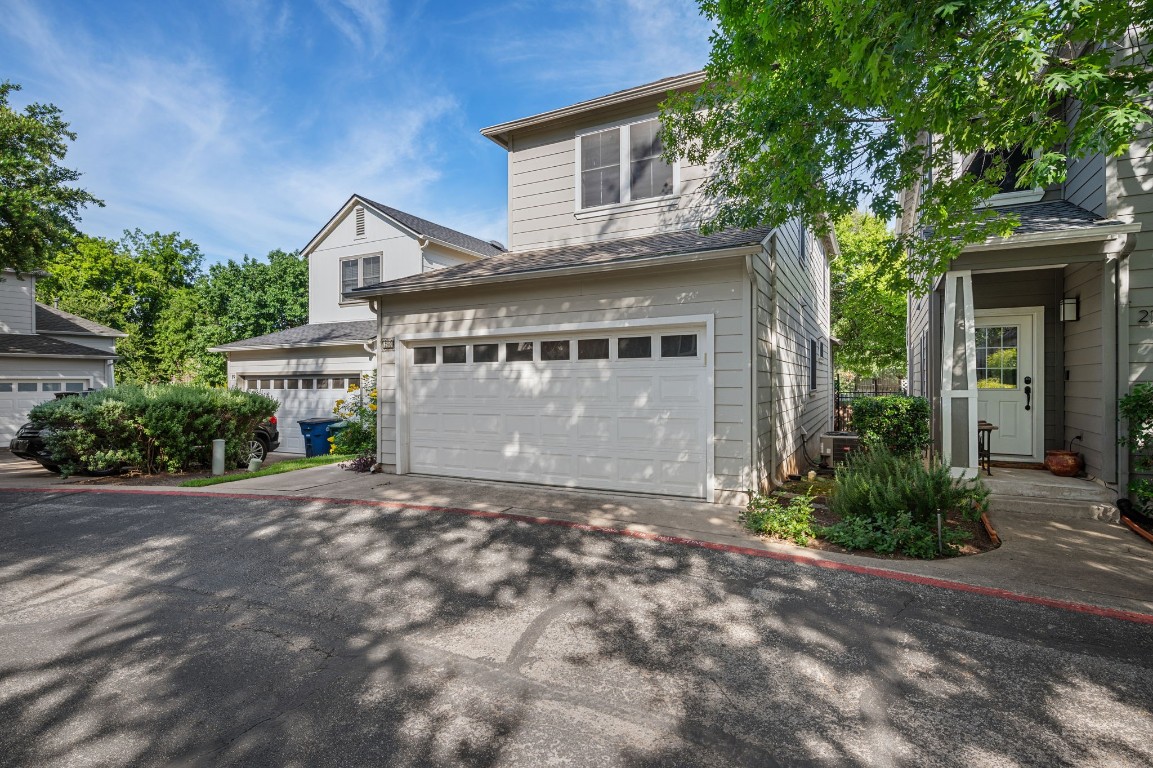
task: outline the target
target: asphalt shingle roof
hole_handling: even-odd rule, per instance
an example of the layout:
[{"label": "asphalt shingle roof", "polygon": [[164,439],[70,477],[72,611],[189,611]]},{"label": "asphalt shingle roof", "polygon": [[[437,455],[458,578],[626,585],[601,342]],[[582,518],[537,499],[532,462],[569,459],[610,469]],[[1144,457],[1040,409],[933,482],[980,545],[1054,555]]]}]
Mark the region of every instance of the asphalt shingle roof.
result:
[{"label": "asphalt shingle roof", "polygon": [[1014,231],[1015,235],[1047,233],[1074,228],[1088,228],[1098,226],[1098,222],[1106,221],[1103,217],[1065,200],[1053,201],[998,207],[997,211],[1004,214],[1013,214],[1019,216],[1020,224]]},{"label": "asphalt shingle roof", "polygon": [[505,253],[503,249],[491,243],[413,215],[360,196],[363,201],[420,235],[463,249],[484,257],[493,256]]},{"label": "asphalt shingle roof", "polygon": [[376,321],[369,320],[305,325],[261,336],[220,345],[213,348],[222,351],[246,349],[256,347],[293,347],[347,343],[352,344],[365,342],[376,338]]},{"label": "asphalt shingle roof", "polygon": [[705,236],[695,229],[631,238],[610,240],[509,253],[453,267],[431,271],[363,287],[352,292],[368,294],[399,288],[437,287],[444,282],[447,288],[453,281],[482,279],[488,277],[519,275],[527,277],[557,269],[588,265],[603,265],[668,256],[704,252],[761,243],[774,231],[770,226],[746,230],[733,229]]},{"label": "asphalt shingle roof", "polygon": [[53,307],[37,302],[36,307],[36,328],[38,332],[123,337],[128,335],[122,332]]},{"label": "asphalt shingle roof", "polygon": [[46,336],[31,334],[0,334],[0,356],[54,356],[116,358],[117,354],[90,347],[63,341]]}]

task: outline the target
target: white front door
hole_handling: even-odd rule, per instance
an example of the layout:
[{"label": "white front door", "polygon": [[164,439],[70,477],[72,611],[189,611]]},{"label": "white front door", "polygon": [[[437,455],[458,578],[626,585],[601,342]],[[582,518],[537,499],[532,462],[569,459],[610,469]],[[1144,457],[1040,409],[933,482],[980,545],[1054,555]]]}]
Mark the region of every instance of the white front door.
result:
[{"label": "white front door", "polygon": [[1043,395],[1043,307],[996,310],[980,310],[975,312],[975,337],[979,420],[993,423],[991,450],[994,458],[1023,461],[1041,461],[1043,457],[1044,402]]}]

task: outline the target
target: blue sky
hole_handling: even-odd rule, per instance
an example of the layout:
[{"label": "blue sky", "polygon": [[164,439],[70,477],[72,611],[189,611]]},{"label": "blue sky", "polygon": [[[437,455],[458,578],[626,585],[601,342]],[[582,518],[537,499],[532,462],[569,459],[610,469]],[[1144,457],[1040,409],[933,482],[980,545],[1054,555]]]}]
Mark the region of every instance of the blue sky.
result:
[{"label": "blue sky", "polygon": [[78,135],[65,163],[83,172],[82,185],[107,204],[84,214],[84,232],[114,237],[127,228],[180,232],[199,244],[209,261],[301,247],[353,191],[484,238],[506,239],[506,155],[478,133],[480,128],[704,66],[710,29],[693,2],[681,0],[585,0],[581,2],[401,2],[394,0],[246,0],[179,2],[96,0],[0,0],[0,77],[23,85],[13,103],[50,102],[60,107]]}]

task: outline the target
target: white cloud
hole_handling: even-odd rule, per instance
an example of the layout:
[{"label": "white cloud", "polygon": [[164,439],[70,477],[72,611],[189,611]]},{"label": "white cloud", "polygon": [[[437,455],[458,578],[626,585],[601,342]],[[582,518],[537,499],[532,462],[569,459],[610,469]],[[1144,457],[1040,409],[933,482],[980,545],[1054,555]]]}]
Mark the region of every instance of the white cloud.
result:
[{"label": "white cloud", "polygon": [[387,4],[377,0],[317,0],[318,5],[332,25],[360,52],[375,57],[385,50],[389,32]]},{"label": "white cloud", "polygon": [[573,18],[574,23],[546,32],[535,30],[531,35],[514,28],[508,29],[487,47],[488,54],[496,60],[519,67],[525,78],[540,81],[562,83],[582,89],[610,89],[642,84],[663,77],[697,70],[707,62],[711,27],[692,0],[592,0],[569,5],[553,6]]},{"label": "white cloud", "polygon": [[436,165],[431,127],[449,118],[458,107],[450,96],[424,93],[421,99],[357,100],[355,106],[329,105],[317,117],[304,108],[287,119],[270,114],[254,92],[234,86],[213,62],[187,51],[178,56],[160,58],[133,50],[113,49],[76,31],[59,32],[31,4],[13,3],[22,39],[38,65],[37,93],[23,93],[27,98],[57,103],[79,136],[65,163],[84,172],[81,183],[108,204],[105,209],[89,209],[84,218],[84,231],[114,236],[124,227],[179,232],[199,243],[210,259],[262,254],[271,248],[299,248],[354,190],[385,201],[423,201],[442,173]]}]

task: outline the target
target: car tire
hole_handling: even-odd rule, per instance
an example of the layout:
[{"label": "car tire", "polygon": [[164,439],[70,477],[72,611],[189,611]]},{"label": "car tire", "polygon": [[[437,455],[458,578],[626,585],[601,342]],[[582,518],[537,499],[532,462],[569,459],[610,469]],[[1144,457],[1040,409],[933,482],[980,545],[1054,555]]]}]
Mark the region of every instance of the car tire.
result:
[{"label": "car tire", "polygon": [[241,465],[247,467],[248,463],[254,458],[259,458],[262,462],[266,461],[269,453],[269,447],[267,441],[263,438],[258,436],[254,436],[250,439],[248,447],[249,449],[247,458]]},{"label": "car tire", "polygon": [[38,462],[44,469],[54,474],[61,474],[61,468],[56,465],[42,462]]}]

